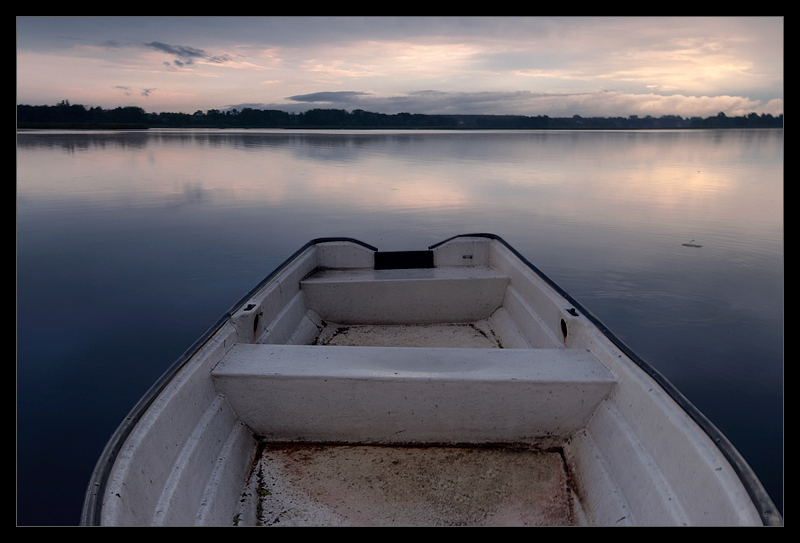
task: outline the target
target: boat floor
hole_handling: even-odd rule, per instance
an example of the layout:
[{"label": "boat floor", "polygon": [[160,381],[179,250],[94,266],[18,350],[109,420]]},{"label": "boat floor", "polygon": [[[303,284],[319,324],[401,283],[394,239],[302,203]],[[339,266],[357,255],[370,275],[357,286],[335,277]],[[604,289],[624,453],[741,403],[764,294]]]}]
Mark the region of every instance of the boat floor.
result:
[{"label": "boat floor", "polygon": [[487,320],[483,320],[473,323],[440,324],[376,325],[345,325],[326,323],[313,344],[337,346],[409,347],[468,348],[502,348],[503,344]]},{"label": "boat floor", "polygon": [[241,503],[242,511],[234,521],[239,525],[282,526],[453,526],[576,525],[568,474],[560,451],[544,451],[519,447],[366,446],[287,444],[267,444],[261,453]]}]

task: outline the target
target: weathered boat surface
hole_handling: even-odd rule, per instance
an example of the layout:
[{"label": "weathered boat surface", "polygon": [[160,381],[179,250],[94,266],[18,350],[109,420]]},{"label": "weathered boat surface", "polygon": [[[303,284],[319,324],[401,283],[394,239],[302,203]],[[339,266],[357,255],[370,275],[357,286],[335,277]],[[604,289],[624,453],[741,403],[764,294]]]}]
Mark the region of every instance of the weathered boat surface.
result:
[{"label": "weathered boat surface", "polygon": [[664,378],[611,333],[599,321],[500,238],[489,233],[453,237],[424,251],[384,252],[354,239],[328,238],[310,241],[246,296],[175,363],[136,406],[104,450],[88,488],[81,522],[89,525],[783,525],[781,517],[751,469],[724,436]]}]

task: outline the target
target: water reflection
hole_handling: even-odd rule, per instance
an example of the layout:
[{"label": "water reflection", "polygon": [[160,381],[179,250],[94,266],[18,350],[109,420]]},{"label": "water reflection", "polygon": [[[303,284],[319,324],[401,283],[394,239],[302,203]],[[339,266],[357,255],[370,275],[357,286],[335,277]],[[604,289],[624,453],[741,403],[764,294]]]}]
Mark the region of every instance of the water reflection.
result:
[{"label": "water reflection", "polygon": [[[238,131],[212,130],[109,133],[81,133],[21,134],[18,138],[18,194],[56,197],[77,194],[106,201],[130,200],[171,201],[189,185],[207,196],[198,202],[225,201],[227,205],[288,202],[294,200],[355,208],[380,207],[384,209],[483,208],[500,203],[500,207],[531,208],[540,213],[578,220],[588,216],[658,220],[656,216],[715,220],[744,212],[746,219],[781,223],[782,191],[766,190],[754,179],[777,176],[775,156],[782,144],[777,131],[727,131],[724,138],[714,131],[612,132],[368,132],[299,133],[288,131]],[[46,161],[32,158],[48,150],[65,152],[49,154]]]}]

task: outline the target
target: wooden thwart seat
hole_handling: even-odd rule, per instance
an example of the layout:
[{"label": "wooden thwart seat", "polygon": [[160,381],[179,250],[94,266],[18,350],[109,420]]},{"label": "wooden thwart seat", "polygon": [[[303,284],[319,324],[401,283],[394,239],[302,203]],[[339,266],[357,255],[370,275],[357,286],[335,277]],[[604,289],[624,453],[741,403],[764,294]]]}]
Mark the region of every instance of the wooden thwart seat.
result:
[{"label": "wooden thwart seat", "polygon": [[354,269],[350,270],[321,270],[301,282],[301,288],[305,294],[308,306],[325,320],[344,324],[357,323],[381,324],[471,322],[486,318],[502,305],[509,277],[490,268],[482,267],[451,267],[432,269],[391,270]]},{"label": "wooden thwart seat", "polygon": [[257,434],[275,440],[296,440],[350,442],[494,442],[527,441],[544,436],[566,438],[586,424],[596,408],[613,390],[615,378],[589,351],[574,349],[496,349],[373,347],[237,344],[226,354],[211,374],[217,391],[225,395],[239,419]]}]

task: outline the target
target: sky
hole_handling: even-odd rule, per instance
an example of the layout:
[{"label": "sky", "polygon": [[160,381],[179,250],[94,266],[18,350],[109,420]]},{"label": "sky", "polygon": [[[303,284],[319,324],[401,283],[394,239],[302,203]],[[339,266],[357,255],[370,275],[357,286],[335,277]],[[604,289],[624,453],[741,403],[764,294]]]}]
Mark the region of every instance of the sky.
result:
[{"label": "sky", "polygon": [[682,117],[783,113],[783,17],[196,17],[17,17],[17,104],[54,105],[64,100],[89,107],[139,106],[148,112],[185,112],[253,108],[299,112],[314,108],[359,109],[382,113],[547,115],[551,117],[678,115]]}]

